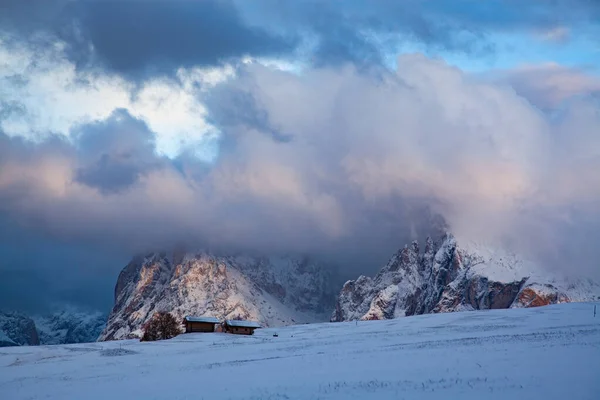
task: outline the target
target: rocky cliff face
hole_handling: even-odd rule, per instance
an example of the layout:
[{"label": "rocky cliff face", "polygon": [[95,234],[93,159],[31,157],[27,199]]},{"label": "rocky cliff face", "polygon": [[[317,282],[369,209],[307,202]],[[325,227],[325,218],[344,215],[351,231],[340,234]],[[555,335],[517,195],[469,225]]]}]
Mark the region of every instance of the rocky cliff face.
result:
[{"label": "rocky cliff face", "polygon": [[264,326],[276,326],[304,322],[325,321],[335,301],[335,283],[331,273],[306,259],[238,257],[215,256],[205,253],[190,254],[178,253],[169,258],[166,254],[153,253],[143,257],[135,257],[120,273],[115,289],[115,304],[100,340],[107,340],[140,337],[142,325],[157,311],[169,311],[179,319],[186,315],[205,315],[220,318],[239,318],[257,320]]},{"label": "rocky cliff face", "polygon": [[356,280],[346,282],[338,297],[331,321],[387,319],[418,314],[470,310],[493,309],[517,307],[531,307],[562,302],[579,301],[590,301],[600,299],[600,285],[589,280],[570,280],[543,272],[534,264],[525,262],[513,254],[497,251],[470,243],[460,247],[452,234],[447,234],[436,244],[428,237],[422,252],[417,241],[405,247],[393,256],[388,263],[374,278],[362,276]]},{"label": "rocky cliff face", "polygon": [[31,345],[36,345],[40,344],[38,334],[33,320],[21,314],[12,312],[0,312],[0,347],[10,346]]},{"label": "rocky cliff face", "polygon": [[104,328],[107,316],[99,312],[86,312],[70,306],[50,314],[29,317],[15,312],[0,312],[0,346],[44,345],[95,342]]}]

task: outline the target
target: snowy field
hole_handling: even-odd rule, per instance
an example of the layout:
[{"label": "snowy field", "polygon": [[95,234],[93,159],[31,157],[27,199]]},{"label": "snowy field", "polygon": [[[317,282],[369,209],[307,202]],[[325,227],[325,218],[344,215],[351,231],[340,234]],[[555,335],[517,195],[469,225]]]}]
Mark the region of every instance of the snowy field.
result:
[{"label": "snowy field", "polygon": [[394,320],[305,325],[276,329],[258,330],[255,335],[246,337],[223,334],[187,334],[168,341],[149,343],[129,341],[0,349],[0,400],[30,399],[146,399],[416,399],[541,399],[600,400],[600,314],[593,318],[593,304],[582,304],[567,304],[531,309],[498,310],[417,316]]}]

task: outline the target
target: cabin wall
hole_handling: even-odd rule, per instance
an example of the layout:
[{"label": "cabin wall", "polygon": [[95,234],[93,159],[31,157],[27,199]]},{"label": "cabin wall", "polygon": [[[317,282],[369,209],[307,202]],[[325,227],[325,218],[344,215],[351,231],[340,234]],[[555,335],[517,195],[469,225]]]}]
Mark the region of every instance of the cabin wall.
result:
[{"label": "cabin wall", "polygon": [[186,333],[195,332],[215,332],[215,327],[214,329],[215,324],[211,323],[195,322],[186,322]]},{"label": "cabin wall", "polygon": [[238,327],[228,327],[227,332],[234,334],[251,335],[253,334],[254,328]]}]

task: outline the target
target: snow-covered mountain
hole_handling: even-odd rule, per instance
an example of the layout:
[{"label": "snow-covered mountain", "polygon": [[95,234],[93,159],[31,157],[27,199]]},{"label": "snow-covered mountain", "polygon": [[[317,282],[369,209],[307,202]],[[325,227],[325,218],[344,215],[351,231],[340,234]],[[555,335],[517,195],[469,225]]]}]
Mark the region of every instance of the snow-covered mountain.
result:
[{"label": "snow-covered mountain", "polygon": [[34,321],[30,318],[21,314],[14,312],[0,312],[0,347],[30,345],[36,345],[40,344],[38,333],[36,329]]},{"label": "snow-covered mountain", "polygon": [[103,330],[106,324],[107,316],[100,312],[87,312],[71,307],[47,315],[33,317],[38,333],[41,344],[56,344],[79,343],[95,342]]},{"label": "snow-covered mountain", "polygon": [[264,326],[278,326],[307,322],[326,321],[335,301],[335,280],[330,269],[300,258],[266,258],[243,256],[217,256],[204,252],[194,253],[177,253],[170,257],[163,253],[153,253],[146,256],[134,258],[120,273],[115,289],[115,304],[100,340],[109,340],[140,337],[142,325],[157,311],[169,311],[179,319],[186,315],[207,315],[223,319],[239,318],[257,320]]},{"label": "snow-covered mountain", "polygon": [[15,312],[0,312],[0,347],[7,346],[34,345],[44,345],[78,343],[95,342],[104,328],[107,319],[106,315],[99,312],[87,312],[70,306],[50,314],[28,316]]},{"label": "snow-covered mountain", "polygon": [[345,283],[338,297],[331,321],[366,320],[389,319],[418,314],[485,309],[532,307],[556,303],[600,300],[600,285],[590,280],[565,278],[543,271],[535,264],[521,259],[517,255],[469,242],[458,244],[453,234],[446,234],[437,245],[431,238],[427,239],[422,253],[416,241],[397,252],[374,278],[363,276]]}]

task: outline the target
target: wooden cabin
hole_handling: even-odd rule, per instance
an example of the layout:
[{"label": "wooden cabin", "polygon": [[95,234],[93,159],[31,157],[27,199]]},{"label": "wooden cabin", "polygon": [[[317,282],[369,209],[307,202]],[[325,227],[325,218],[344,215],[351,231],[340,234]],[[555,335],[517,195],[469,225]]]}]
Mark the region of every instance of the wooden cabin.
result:
[{"label": "wooden cabin", "polygon": [[215,326],[219,324],[220,321],[214,317],[203,316],[199,317],[193,316],[186,316],[183,321],[185,328],[185,333],[198,332],[215,332]]},{"label": "wooden cabin", "polygon": [[253,335],[255,329],[261,328],[260,324],[255,321],[231,320],[225,320],[223,324],[223,328],[224,332],[229,333],[236,334],[249,335]]}]

